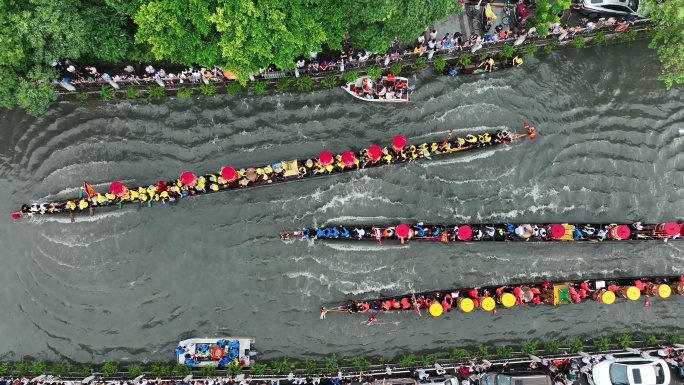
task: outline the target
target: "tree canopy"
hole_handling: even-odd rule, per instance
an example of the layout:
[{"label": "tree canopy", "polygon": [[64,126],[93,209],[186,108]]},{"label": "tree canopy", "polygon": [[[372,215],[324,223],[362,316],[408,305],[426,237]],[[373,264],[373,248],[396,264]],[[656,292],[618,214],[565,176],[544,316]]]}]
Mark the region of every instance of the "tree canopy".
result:
[{"label": "tree canopy", "polygon": [[88,63],[94,61],[114,62],[160,60],[191,66],[220,66],[233,72],[244,85],[250,73],[257,73],[260,67],[274,65],[280,68],[292,68],[296,57],[320,50],[326,45],[333,49],[339,49],[344,36],[348,34],[354,47],[371,51],[384,51],[395,36],[404,41],[412,41],[432,23],[459,7],[458,0],[59,0],[0,0],[0,106],[10,108],[19,105],[35,115],[45,111],[47,103],[57,96],[47,83],[56,75],[50,69],[50,62],[67,58]]},{"label": "tree canopy", "polygon": [[653,37],[649,47],[655,49],[659,56],[664,68],[661,78],[669,90],[675,84],[680,84],[684,83],[684,0],[670,0],[657,2],[653,0],[646,0],[650,10],[649,18],[654,21],[652,28]]}]

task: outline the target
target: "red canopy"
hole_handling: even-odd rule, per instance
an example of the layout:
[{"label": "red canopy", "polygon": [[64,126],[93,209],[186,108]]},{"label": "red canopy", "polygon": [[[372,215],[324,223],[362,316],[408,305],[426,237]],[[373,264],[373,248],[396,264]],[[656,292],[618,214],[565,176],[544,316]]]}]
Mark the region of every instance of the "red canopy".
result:
[{"label": "red canopy", "polygon": [[398,135],[394,137],[392,142],[392,146],[396,148],[402,148],[406,145],[407,141],[405,137],[402,135]]},{"label": "red canopy", "polygon": [[396,227],[396,233],[397,237],[405,238],[408,237],[410,230],[409,226],[405,224],[401,224]]},{"label": "red canopy", "polygon": [[551,226],[550,231],[550,236],[553,238],[559,238],[565,235],[565,227],[561,224],[555,224]]},{"label": "red canopy", "polygon": [[328,151],[322,151],[319,156],[319,160],[323,165],[327,165],[332,163],[333,161],[333,155]]},{"label": "red canopy", "polygon": [[356,158],[355,157],[354,153],[350,151],[347,151],[343,153],[341,158],[342,162],[343,163],[348,166],[354,164]]},{"label": "red canopy", "polygon": [[684,224],[681,225],[680,234],[682,236],[684,236]]},{"label": "red canopy", "polygon": [[124,188],[123,184],[122,183],[118,181],[115,181],[111,183],[109,187],[109,191],[111,194],[118,195],[122,193]]},{"label": "red canopy", "polygon": [[624,225],[619,225],[618,227],[617,225],[616,233],[618,237],[622,239],[626,239],[629,238],[630,234],[630,230],[628,226]]},{"label": "red canopy", "polygon": [[368,149],[368,153],[371,159],[375,160],[379,159],[382,155],[382,149],[377,145],[371,145]]},{"label": "red canopy", "polygon": [[667,234],[669,236],[674,236],[680,233],[680,229],[679,225],[675,222],[669,222],[664,224],[663,229]]},{"label": "red canopy", "polygon": [[235,179],[236,175],[237,174],[235,169],[229,166],[228,166],[221,168],[221,176],[228,181],[231,181]]},{"label": "red canopy", "polygon": [[467,240],[471,238],[472,236],[472,231],[471,227],[467,225],[463,225],[458,228],[458,230],[457,234],[459,239],[462,240]]},{"label": "red canopy", "polygon": [[180,176],[180,179],[183,184],[188,185],[193,183],[196,182],[196,177],[192,172],[188,171],[185,171],[187,172],[183,172]]}]

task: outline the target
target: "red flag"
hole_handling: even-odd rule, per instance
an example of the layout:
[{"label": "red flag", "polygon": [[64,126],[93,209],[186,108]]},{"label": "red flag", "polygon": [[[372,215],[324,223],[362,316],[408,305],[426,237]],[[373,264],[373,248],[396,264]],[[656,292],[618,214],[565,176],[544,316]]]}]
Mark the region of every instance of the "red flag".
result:
[{"label": "red flag", "polygon": [[84,188],[89,197],[92,198],[98,195],[98,194],[87,181],[84,180]]}]

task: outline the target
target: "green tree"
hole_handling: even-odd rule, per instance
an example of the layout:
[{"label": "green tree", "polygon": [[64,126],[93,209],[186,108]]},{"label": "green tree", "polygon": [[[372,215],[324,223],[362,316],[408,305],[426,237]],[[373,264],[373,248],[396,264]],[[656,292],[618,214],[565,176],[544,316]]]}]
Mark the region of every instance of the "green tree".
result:
[{"label": "green tree", "polygon": [[651,0],[647,0],[646,3],[650,8],[649,18],[654,22],[651,25],[653,35],[649,47],[655,49],[663,66],[663,73],[660,78],[664,82],[667,89],[669,89],[675,84],[679,84],[684,83],[684,11],[684,0],[671,0],[665,1]]}]

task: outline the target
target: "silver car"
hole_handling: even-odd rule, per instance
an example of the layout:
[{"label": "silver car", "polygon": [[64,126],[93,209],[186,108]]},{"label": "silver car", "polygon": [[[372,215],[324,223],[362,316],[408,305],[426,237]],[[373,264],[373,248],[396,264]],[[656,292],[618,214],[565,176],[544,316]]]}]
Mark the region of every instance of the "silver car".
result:
[{"label": "silver car", "polygon": [[631,15],[639,17],[647,17],[648,11],[646,4],[641,0],[582,0],[582,5],[579,12],[590,18],[596,18],[600,16],[624,16]]},{"label": "silver car", "polygon": [[595,365],[587,376],[589,384],[594,385],[669,385],[670,381],[670,371],[665,362],[657,358],[619,358],[621,359],[603,361]]}]

